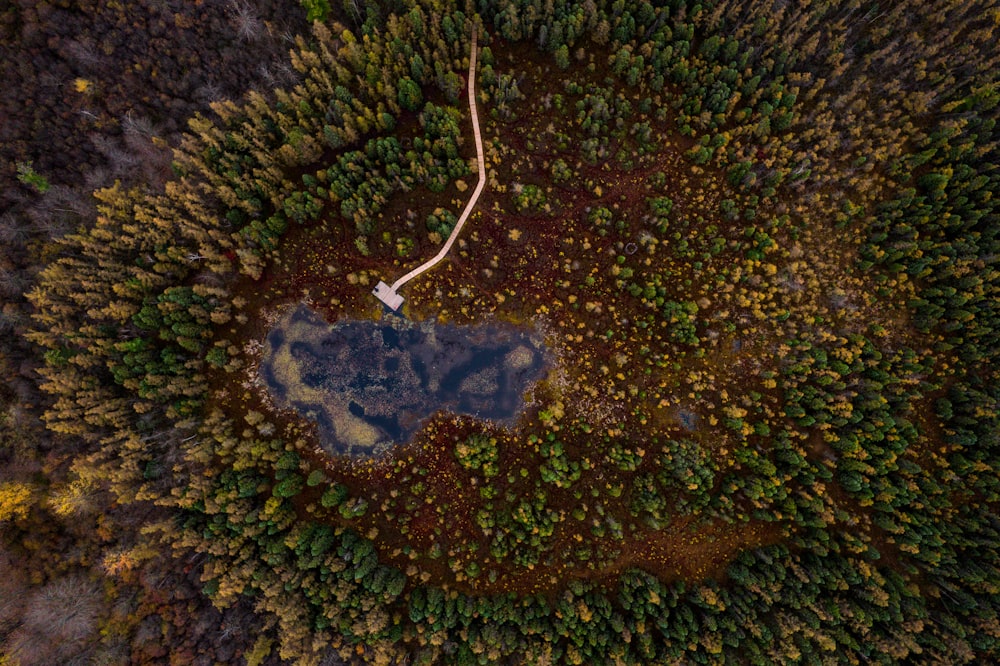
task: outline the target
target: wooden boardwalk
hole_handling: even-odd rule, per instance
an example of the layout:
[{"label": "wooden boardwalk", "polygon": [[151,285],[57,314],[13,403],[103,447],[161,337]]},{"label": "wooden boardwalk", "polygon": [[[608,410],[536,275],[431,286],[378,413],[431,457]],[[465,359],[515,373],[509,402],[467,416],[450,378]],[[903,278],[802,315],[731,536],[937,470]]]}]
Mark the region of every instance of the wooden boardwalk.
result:
[{"label": "wooden boardwalk", "polygon": [[477,54],[477,30],[472,32],[468,85],[468,96],[477,154],[478,168],[478,182],[472,195],[443,247],[434,257],[410,271],[395,281],[391,286],[381,280],[372,292],[376,297],[393,310],[398,310],[405,299],[397,292],[404,284],[431,268],[445,258],[472,212],[485,186],[486,180],[484,153],[478,118],[475,95],[475,77]]}]

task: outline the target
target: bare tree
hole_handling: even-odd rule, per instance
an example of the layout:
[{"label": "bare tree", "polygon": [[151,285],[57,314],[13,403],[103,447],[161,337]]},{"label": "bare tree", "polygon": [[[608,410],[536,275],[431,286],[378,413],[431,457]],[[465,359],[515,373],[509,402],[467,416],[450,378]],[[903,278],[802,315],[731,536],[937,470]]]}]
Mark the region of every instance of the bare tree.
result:
[{"label": "bare tree", "polygon": [[32,594],[26,602],[21,625],[12,633],[5,647],[16,663],[27,665],[33,664],[80,663],[89,651],[90,644],[98,627],[98,615],[102,600],[101,590],[95,582],[81,575],[71,575],[52,581]]},{"label": "bare tree", "polygon": [[70,41],[66,47],[66,52],[75,63],[85,68],[99,68],[102,64],[102,58],[92,39],[86,37]]},{"label": "bare tree", "polygon": [[231,0],[229,10],[230,19],[236,30],[238,37],[242,40],[248,42],[258,41],[265,27],[253,5],[246,0]]},{"label": "bare tree", "polygon": [[100,167],[91,170],[86,173],[84,181],[86,189],[93,191],[109,186],[113,181],[113,177],[107,169]]},{"label": "bare tree", "polygon": [[213,103],[226,99],[226,95],[219,84],[213,81],[209,82],[199,87],[195,92],[195,96],[199,102],[207,106]]},{"label": "bare tree", "polygon": [[134,115],[134,111],[130,110],[121,118],[121,126],[123,131],[126,135],[135,134],[150,138],[154,135],[154,129],[151,121],[147,117]]},{"label": "bare tree", "polygon": [[19,568],[15,567],[9,555],[0,549],[0,636],[5,635],[20,624],[23,612],[27,582],[23,573]]},{"label": "bare tree", "polygon": [[24,245],[30,237],[30,226],[27,220],[15,215],[11,212],[7,212],[0,216],[0,243],[10,247],[19,247]]},{"label": "bare tree", "polygon": [[117,140],[103,135],[94,134],[89,137],[97,150],[106,158],[113,174],[117,177],[127,178],[133,172],[139,161],[137,157],[128,151],[123,149]]},{"label": "bare tree", "polygon": [[34,227],[41,233],[53,240],[61,237],[70,231],[70,226],[67,222],[65,216],[50,214],[46,214],[41,210],[33,212],[32,216]]},{"label": "bare tree", "polygon": [[19,271],[0,268],[0,295],[8,297],[16,297],[21,295],[29,282]]},{"label": "bare tree", "polygon": [[170,178],[171,173],[170,166],[172,155],[171,151],[163,144],[157,145],[157,137],[163,134],[163,128],[155,126],[147,117],[135,115],[131,110],[122,117],[120,122],[124,135],[124,142],[127,149],[136,159],[142,167],[143,180],[148,184],[160,186]]}]

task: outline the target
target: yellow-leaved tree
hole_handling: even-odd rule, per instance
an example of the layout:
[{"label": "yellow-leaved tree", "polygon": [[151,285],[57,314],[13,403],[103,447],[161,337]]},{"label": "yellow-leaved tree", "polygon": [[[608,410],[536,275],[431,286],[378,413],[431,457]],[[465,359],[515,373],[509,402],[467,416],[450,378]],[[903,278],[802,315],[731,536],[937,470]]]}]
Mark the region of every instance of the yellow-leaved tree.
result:
[{"label": "yellow-leaved tree", "polygon": [[0,483],[0,523],[19,520],[27,519],[33,500],[35,487],[30,484],[15,481]]}]

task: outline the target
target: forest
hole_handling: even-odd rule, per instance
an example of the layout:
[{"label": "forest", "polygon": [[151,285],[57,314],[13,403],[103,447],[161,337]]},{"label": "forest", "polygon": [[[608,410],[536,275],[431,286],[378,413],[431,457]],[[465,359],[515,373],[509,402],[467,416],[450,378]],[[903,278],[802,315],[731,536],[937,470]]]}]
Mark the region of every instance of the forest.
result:
[{"label": "forest", "polygon": [[[995,0],[661,0],[174,0],[123,2],[15,0],[0,9],[0,336],[0,666],[64,664],[457,664],[984,664],[1000,662],[1000,202],[1000,4]],[[321,323],[458,331],[487,323],[537,342],[546,372],[529,386],[514,422],[438,408],[373,455],[345,455],[323,440],[330,428],[280,402],[262,375],[275,333],[294,311]],[[475,34],[475,98],[484,146],[485,188],[445,262],[408,283],[400,316],[385,310],[371,292],[439,252],[480,177],[466,88]]]}]

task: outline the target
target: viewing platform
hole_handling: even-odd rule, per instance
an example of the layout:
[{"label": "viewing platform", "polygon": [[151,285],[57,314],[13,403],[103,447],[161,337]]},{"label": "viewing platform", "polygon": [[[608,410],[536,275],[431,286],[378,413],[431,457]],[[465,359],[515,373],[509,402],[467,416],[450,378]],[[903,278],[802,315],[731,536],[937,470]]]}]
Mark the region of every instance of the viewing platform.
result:
[{"label": "viewing platform", "polygon": [[393,290],[394,289],[383,281],[379,281],[372,293],[381,301],[390,308],[395,311],[402,305],[404,298]]}]

